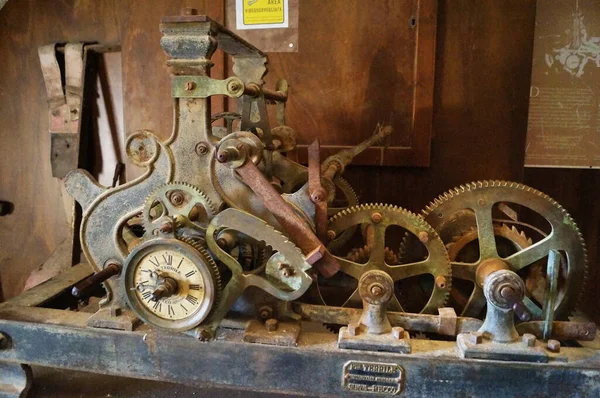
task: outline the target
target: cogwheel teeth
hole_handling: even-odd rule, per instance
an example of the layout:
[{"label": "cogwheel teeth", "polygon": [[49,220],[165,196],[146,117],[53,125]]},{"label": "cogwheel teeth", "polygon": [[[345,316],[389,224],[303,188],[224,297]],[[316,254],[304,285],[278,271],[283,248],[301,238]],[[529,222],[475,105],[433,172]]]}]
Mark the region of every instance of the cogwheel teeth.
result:
[{"label": "cogwheel teeth", "polygon": [[[424,208],[421,213],[424,218],[431,221],[436,226],[435,218],[441,219],[445,216],[443,206],[450,201],[464,201],[463,206],[452,205],[453,208],[476,209],[481,196],[472,195],[484,190],[497,189],[492,196],[496,202],[502,202],[503,197],[505,202],[515,202],[530,208],[535,201],[538,207],[536,211],[546,218],[551,224],[550,219],[563,220],[555,223],[551,227],[562,229],[564,235],[574,234],[573,239],[563,239],[555,249],[574,252],[574,256],[569,255],[569,282],[572,286],[562,298],[557,308],[557,316],[565,317],[574,309],[581,299],[588,279],[587,260],[587,249],[582,236],[576,224],[564,207],[547,195],[535,189],[520,183],[496,180],[475,181],[450,190],[437,197]],[[515,229],[511,232],[516,233],[527,239],[523,234]],[[571,262],[572,256],[578,259]],[[436,220],[442,226],[441,220]]]}]

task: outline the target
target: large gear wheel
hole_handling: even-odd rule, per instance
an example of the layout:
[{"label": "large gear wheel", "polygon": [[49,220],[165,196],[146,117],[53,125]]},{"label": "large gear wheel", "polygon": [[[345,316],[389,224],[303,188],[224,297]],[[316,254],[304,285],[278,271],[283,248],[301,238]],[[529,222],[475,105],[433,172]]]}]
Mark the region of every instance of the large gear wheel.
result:
[{"label": "large gear wheel", "polygon": [[[448,297],[451,285],[451,272],[450,263],[445,246],[434,230],[420,217],[404,209],[390,205],[374,204],[368,204],[351,207],[344,210],[331,218],[328,229],[338,235],[351,228],[361,225],[372,230],[372,239],[367,243],[370,247],[368,259],[364,264],[356,263],[344,257],[336,257],[341,267],[341,272],[357,280],[366,272],[372,270],[380,270],[389,274],[395,282],[414,277],[428,274],[433,276],[433,283],[426,302],[418,312],[425,313],[436,313],[438,308],[443,307]],[[386,253],[386,229],[393,226],[397,226],[418,237],[429,254],[425,260],[400,265],[388,264],[385,259]],[[404,311],[398,297],[394,294],[389,306],[391,310]],[[343,305],[349,305],[353,302],[361,301],[357,289]]]},{"label": "large gear wheel", "polygon": [[[471,281],[475,286],[462,312],[462,316],[479,316],[487,304],[481,288],[475,283],[478,266],[488,259],[502,259],[512,271],[519,273],[525,280],[538,263],[545,259],[551,249],[560,251],[564,260],[559,277],[559,288],[554,315],[556,319],[566,319],[574,309],[582,291],[586,279],[587,255],[584,241],[574,221],[562,206],[546,195],[530,187],[517,183],[501,181],[483,181],[463,185],[447,192],[436,199],[423,210],[423,217],[443,236],[456,235],[458,215],[470,210],[476,221],[476,238],[478,242],[479,258],[471,262],[452,261],[452,278]],[[531,212],[530,216],[551,229],[545,237],[524,247],[516,247],[517,251],[506,256],[500,252],[497,242],[497,234],[507,230],[497,227],[498,221],[494,216],[502,213],[499,206],[506,206],[506,204],[517,205],[519,209]],[[541,319],[543,303],[534,295],[525,297],[524,302],[536,319]],[[451,246],[457,242],[445,242],[450,244],[450,254],[456,252]],[[452,233],[441,232],[450,229]],[[521,246],[527,242],[526,237]]]},{"label": "large gear wheel", "polygon": [[175,237],[190,237],[195,239],[202,238],[208,224],[217,212],[215,206],[202,191],[190,184],[182,182],[170,182],[159,187],[146,199],[142,213],[143,226],[148,237],[158,234],[165,222],[172,222]]}]

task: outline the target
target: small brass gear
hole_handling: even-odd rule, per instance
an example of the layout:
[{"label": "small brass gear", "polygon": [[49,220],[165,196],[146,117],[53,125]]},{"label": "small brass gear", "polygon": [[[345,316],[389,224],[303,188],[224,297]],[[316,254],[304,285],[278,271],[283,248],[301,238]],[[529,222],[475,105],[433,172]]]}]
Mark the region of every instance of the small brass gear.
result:
[{"label": "small brass gear", "polygon": [[146,237],[157,236],[165,223],[173,223],[170,228],[176,237],[188,237],[199,238],[203,237],[207,225],[217,212],[216,207],[204,193],[193,185],[183,182],[170,182],[161,186],[146,198],[142,213],[143,226],[146,232]]},{"label": "small brass gear", "polygon": [[[364,263],[369,260],[372,248],[367,245],[357,248],[353,248],[350,252],[346,257],[347,259],[356,263]],[[385,247],[385,262],[391,265],[395,265],[399,264],[399,258],[397,254],[393,250],[388,247]]]},{"label": "small brass gear", "polygon": [[[369,244],[370,248],[368,261],[363,265],[343,257],[336,257],[341,267],[341,272],[357,280],[366,272],[372,270],[380,270],[389,274],[395,282],[417,276],[428,274],[433,276],[434,281],[427,295],[427,301],[418,312],[425,313],[436,313],[438,308],[443,307],[448,297],[451,286],[451,272],[450,263],[445,246],[434,230],[420,217],[404,209],[392,205],[376,204],[365,204],[351,207],[340,212],[331,218],[328,229],[337,235],[350,228],[361,225],[372,230],[373,239]],[[397,226],[419,237],[428,253],[427,259],[412,263],[395,265],[386,262],[385,247],[386,229],[391,226]],[[396,311],[404,311],[395,293],[389,305],[390,309]],[[343,305],[347,305],[360,300],[357,289]]]},{"label": "small brass gear", "polygon": [[[551,249],[564,252],[563,258],[566,263],[562,266],[554,315],[556,319],[566,319],[575,308],[582,294],[587,278],[587,251],[581,234],[574,221],[564,208],[553,199],[539,191],[519,183],[502,181],[481,181],[462,185],[447,192],[437,198],[424,209],[422,213],[425,220],[434,227],[447,243],[457,244],[448,240],[448,236],[457,234],[444,232],[453,225],[457,225],[458,215],[467,211],[471,212],[475,220],[480,256],[474,263],[452,261],[453,278],[475,282],[477,268],[485,259],[498,258],[506,262],[510,269],[526,277],[528,271],[535,273],[535,264],[546,257]],[[544,218],[551,230],[547,236],[507,257],[501,257],[496,242],[496,234],[506,232],[502,227],[495,227],[498,221],[493,214],[498,211],[495,205],[507,203],[519,205],[521,209],[527,209]],[[481,288],[476,283],[467,304],[462,312],[462,316],[478,316],[487,304]],[[524,302],[537,319],[541,319],[543,302],[536,303],[527,296]]]}]

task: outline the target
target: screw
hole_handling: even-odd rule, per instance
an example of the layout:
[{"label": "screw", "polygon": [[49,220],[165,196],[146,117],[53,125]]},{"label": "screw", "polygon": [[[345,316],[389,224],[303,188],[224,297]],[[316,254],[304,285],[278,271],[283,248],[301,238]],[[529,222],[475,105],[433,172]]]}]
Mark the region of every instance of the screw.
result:
[{"label": "screw", "polygon": [[447,282],[445,277],[443,276],[439,276],[435,278],[436,285],[440,288],[442,289],[446,287],[446,282]]},{"label": "screw", "polygon": [[382,286],[379,284],[372,284],[370,288],[370,292],[373,296],[378,297],[380,297],[383,293],[384,291],[383,286]]},{"label": "screw", "polygon": [[327,233],[327,237],[331,240],[335,239],[336,235],[336,232],[332,230],[328,230]]},{"label": "screw", "polygon": [[423,243],[427,243],[429,239],[429,236],[427,232],[425,231],[420,231],[418,235],[419,240]]},{"label": "screw", "polygon": [[186,7],[181,10],[181,14],[184,15],[189,16],[196,15],[198,14],[198,10],[194,8],[190,7]]},{"label": "screw", "polygon": [[319,188],[312,192],[311,197],[312,202],[315,203],[319,203],[323,201],[325,199],[326,193],[323,188]]},{"label": "screw", "polygon": [[163,233],[171,233],[173,230],[173,223],[171,222],[164,222],[160,227],[160,232]]},{"label": "screw", "polygon": [[203,142],[201,142],[197,144],[195,148],[196,153],[200,156],[206,155],[207,154],[209,150],[207,144]]},{"label": "screw", "polygon": [[380,223],[382,219],[382,215],[380,213],[376,212],[371,214],[371,219],[375,224]]},{"label": "screw", "polygon": [[272,332],[277,330],[278,326],[278,320],[273,318],[272,318],[265,320],[265,327],[267,331]]},{"label": "screw", "polygon": [[483,334],[484,333],[475,331],[476,332],[470,332],[465,335],[466,339],[469,343],[474,345],[481,344],[483,340]]},{"label": "screw", "polygon": [[478,202],[478,203],[480,206],[484,206],[486,203],[487,202],[483,199],[479,199]]},{"label": "screw", "polygon": [[551,352],[555,353],[559,353],[560,352],[561,344],[558,340],[550,339],[547,343],[547,349]]},{"label": "screw", "polygon": [[198,331],[196,331],[196,338],[202,341],[206,341],[210,339],[212,335],[211,332],[206,329],[202,329]]},{"label": "screw", "polygon": [[392,334],[394,338],[399,339],[403,339],[405,331],[404,328],[400,327],[393,327],[392,330]]},{"label": "screw", "polygon": [[240,85],[237,81],[232,81],[228,84],[227,88],[230,93],[235,93],[240,90],[241,86]]},{"label": "screw", "polygon": [[170,196],[170,200],[173,205],[178,206],[182,205],[184,198],[183,194],[180,192],[175,192]]},{"label": "screw", "polygon": [[270,319],[273,315],[273,311],[272,307],[268,306],[264,306],[259,309],[259,317],[264,320]]},{"label": "screw", "polygon": [[349,335],[354,336],[358,335],[359,333],[359,325],[355,323],[351,324],[349,324],[347,328],[348,330]]},{"label": "screw", "polygon": [[191,81],[187,81],[185,84],[185,89],[186,91],[190,91],[194,90],[196,86],[195,82]]},{"label": "screw", "polygon": [[536,338],[533,334],[525,333],[524,335],[523,333],[522,340],[523,344],[527,347],[534,347],[536,343]]}]

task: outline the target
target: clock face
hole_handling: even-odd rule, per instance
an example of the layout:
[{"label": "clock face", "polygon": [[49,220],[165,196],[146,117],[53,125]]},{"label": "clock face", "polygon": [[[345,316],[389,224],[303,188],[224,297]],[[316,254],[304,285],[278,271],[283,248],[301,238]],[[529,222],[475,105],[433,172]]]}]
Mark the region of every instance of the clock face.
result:
[{"label": "clock face", "polygon": [[[161,318],[166,319],[180,320],[192,315],[199,310],[204,297],[204,278],[192,260],[184,254],[174,250],[155,250],[145,255],[138,263],[134,273],[134,281],[137,298],[145,306],[148,311]],[[166,278],[170,278],[176,282],[177,287],[170,296],[157,299],[152,294],[165,282]]]},{"label": "clock face", "polygon": [[156,238],[145,242],[136,247],[126,259],[122,281],[126,295],[127,303],[140,319],[155,326],[173,331],[183,331],[191,329],[201,323],[209,314],[220,290],[217,266],[208,252],[192,243],[172,238]]}]

